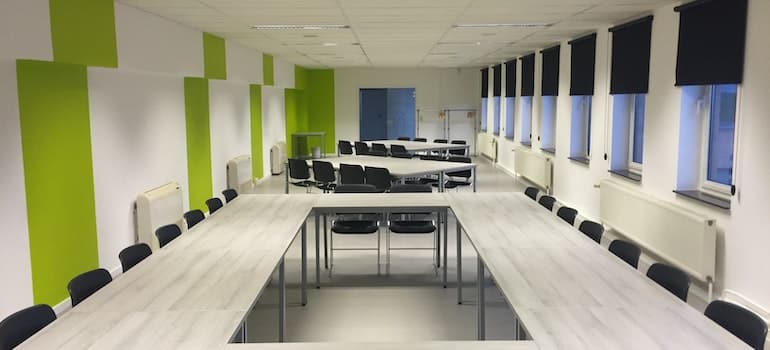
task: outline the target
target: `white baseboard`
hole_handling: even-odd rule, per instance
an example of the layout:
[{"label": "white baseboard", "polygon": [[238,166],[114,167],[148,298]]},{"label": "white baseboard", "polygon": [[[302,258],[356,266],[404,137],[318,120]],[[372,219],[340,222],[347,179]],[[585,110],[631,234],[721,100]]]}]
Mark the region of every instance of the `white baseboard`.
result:
[{"label": "white baseboard", "polygon": [[739,293],[728,289],[723,290],[723,298],[727,301],[735,303],[740,305],[752,311],[762,318],[766,321],[770,321],[770,312],[762,306]]}]

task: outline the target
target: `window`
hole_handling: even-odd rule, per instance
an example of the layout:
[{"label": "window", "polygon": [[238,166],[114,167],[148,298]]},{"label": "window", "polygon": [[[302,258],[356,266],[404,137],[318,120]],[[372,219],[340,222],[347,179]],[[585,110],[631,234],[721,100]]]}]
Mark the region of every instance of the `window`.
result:
[{"label": "window", "polygon": [[704,127],[705,139],[703,153],[704,157],[702,175],[704,179],[702,183],[703,188],[725,193],[729,193],[732,182],[734,142],[737,94],[737,85],[713,85],[708,89],[709,97],[708,115]]},{"label": "window", "polygon": [[522,96],[521,99],[521,143],[528,146],[531,145],[532,115],[532,96]]},{"label": "window", "polygon": [[613,109],[610,172],[635,181],[641,181],[641,174],[643,158],[644,120],[646,94],[618,94],[613,96]]},{"label": "window", "polygon": [[487,107],[488,101],[488,100],[485,96],[481,101],[481,112],[480,116],[481,122],[481,131],[486,131],[487,129],[487,117],[488,119],[487,113],[488,105]]},{"label": "window", "polygon": [[514,97],[506,97],[505,100],[506,106],[505,110],[506,114],[505,130],[505,137],[512,140],[514,137],[514,119],[515,109]]},{"label": "window", "polygon": [[555,143],[556,117],[556,106],[557,96],[542,96],[542,103],[541,134],[541,149],[547,152],[555,153]]},{"label": "window", "polygon": [[629,151],[629,160],[630,158],[629,167],[631,169],[641,169],[643,161],[644,124],[645,116],[645,107],[646,99],[644,94],[637,94],[633,96],[633,104],[631,116],[632,120],[630,124],[629,138],[630,142]]},{"label": "window", "polygon": [[500,96],[494,96],[492,101],[493,107],[493,131],[494,135],[499,135],[500,133],[500,115],[501,113]]},{"label": "window", "polygon": [[587,95],[572,96],[572,112],[571,135],[571,139],[570,158],[584,163],[588,163],[590,155],[591,131],[591,124],[592,96]]}]

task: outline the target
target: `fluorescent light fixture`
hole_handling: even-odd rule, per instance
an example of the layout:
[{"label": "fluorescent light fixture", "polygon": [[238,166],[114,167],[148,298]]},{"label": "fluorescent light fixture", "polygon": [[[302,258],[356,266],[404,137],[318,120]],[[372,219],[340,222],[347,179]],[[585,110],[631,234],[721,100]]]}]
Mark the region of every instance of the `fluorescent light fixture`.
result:
[{"label": "fluorescent light fixture", "polygon": [[337,46],[338,44],[334,42],[325,42],[327,43],[323,43],[322,46],[329,47]]},{"label": "fluorescent light fixture", "polygon": [[508,27],[513,28],[519,28],[542,27],[547,27],[552,24],[546,23],[477,23],[475,24],[456,24],[452,26],[455,28],[504,28]]},{"label": "fluorescent light fixture", "polygon": [[333,24],[298,24],[275,24],[273,25],[252,25],[250,28],[258,30],[314,30],[337,29],[347,29],[351,27],[349,25]]}]

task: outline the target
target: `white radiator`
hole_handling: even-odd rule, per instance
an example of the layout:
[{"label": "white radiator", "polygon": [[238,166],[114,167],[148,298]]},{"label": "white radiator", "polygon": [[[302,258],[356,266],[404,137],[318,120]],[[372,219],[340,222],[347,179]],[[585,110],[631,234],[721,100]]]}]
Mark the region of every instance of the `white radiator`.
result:
[{"label": "white radiator", "polygon": [[525,178],[542,189],[547,193],[551,193],[552,185],[553,164],[550,158],[538,152],[534,152],[528,149],[518,148],[514,152],[514,171],[520,176]]},{"label": "white radiator", "polygon": [[629,186],[612,180],[603,180],[600,185],[600,215],[603,223],[624,236],[634,241],[655,255],[682,269],[695,278],[705,282],[713,282],[715,274],[716,246],[716,229],[715,220],[669,202],[656,199]]},{"label": "white radiator", "polygon": [[184,209],[184,202],[181,187],[176,182],[172,182],[140,194],[137,199],[135,205],[137,228],[137,236],[138,242],[147,243],[154,250],[159,248],[158,242],[154,233],[157,228],[164,225],[175,223],[181,226]]},{"label": "white radiator", "polygon": [[250,155],[242,155],[229,161],[227,165],[227,184],[228,188],[236,189],[240,193],[250,192],[254,184],[252,173],[252,159]]},{"label": "white radiator", "polygon": [[282,173],[285,171],[286,155],[286,146],[285,142],[279,142],[270,148],[270,166],[272,175],[277,175]]},{"label": "white radiator", "polygon": [[477,147],[481,155],[486,157],[495,163],[497,160],[497,139],[485,133],[481,133],[478,135],[477,142],[478,142]]}]

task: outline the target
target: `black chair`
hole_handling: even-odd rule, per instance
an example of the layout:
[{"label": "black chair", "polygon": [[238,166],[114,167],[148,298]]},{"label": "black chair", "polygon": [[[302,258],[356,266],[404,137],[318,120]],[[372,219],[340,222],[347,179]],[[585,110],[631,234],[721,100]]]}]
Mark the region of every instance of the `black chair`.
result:
[{"label": "black chair", "polygon": [[542,206],[550,211],[552,211],[554,203],[555,203],[555,198],[551,196],[545,195],[544,195],[539,198],[538,203]]},{"label": "black chair", "polygon": [[403,137],[398,137],[397,140],[404,141],[409,141],[411,140],[410,137],[405,137],[401,136]]},{"label": "black chair", "polygon": [[416,138],[418,137],[414,138],[414,141],[417,142],[427,142],[427,138]]},{"label": "black chair", "polygon": [[[449,189],[454,188],[461,186],[468,186],[472,184],[469,180],[472,176],[472,169],[467,169],[458,171],[445,173],[450,179],[444,184],[445,189]],[[453,156],[446,159],[450,162],[465,163],[472,163],[471,157]],[[459,181],[455,180],[455,178],[462,178],[463,180]]]},{"label": "black chair", "polygon": [[138,243],[123,249],[119,254],[119,259],[121,263],[123,272],[125,273],[134,266],[152,254],[152,251],[148,244],[142,243]]},{"label": "black chair", "polygon": [[202,211],[198,209],[194,209],[187,212],[183,214],[183,216],[187,225],[188,230],[192,228],[203,220],[204,220],[205,216],[203,212]]},{"label": "black chair", "polygon": [[647,277],[651,279],[683,301],[686,302],[687,300],[689,288],[691,282],[689,276],[681,270],[675,267],[661,263],[656,263],[651,266],[647,272]]},{"label": "black chair", "polygon": [[332,163],[324,161],[318,161],[314,160],[312,163],[313,171],[314,178],[316,182],[316,187],[320,189],[325,193],[333,191],[336,186],[336,180],[335,171],[333,167]]},{"label": "black chair", "polygon": [[338,143],[338,149],[340,154],[345,155],[352,155],[353,153],[353,146],[349,141],[343,140],[339,140]]},{"label": "black chair", "polygon": [[641,254],[641,249],[636,245],[628,241],[617,239],[610,243],[608,250],[634,268],[638,268],[638,264],[639,258]]},{"label": "black chair", "polygon": [[159,247],[162,248],[169,243],[181,235],[181,230],[179,226],[175,224],[170,224],[168,225],[162,226],[155,230],[155,234],[157,238],[159,243]]},{"label": "black chair", "polygon": [[[380,232],[379,228],[380,214],[368,213],[363,214],[357,213],[353,214],[341,213],[337,213],[332,221],[330,244],[329,248],[330,254],[329,276],[331,277],[334,264],[334,250],[344,251],[357,250],[375,250],[375,248],[346,248],[334,249],[334,234],[347,235],[354,235],[377,234],[377,265],[378,275],[380,272]],[[375,186],[367,184],[354,184],[350,185],[340,185],[336,187],[334,193],[376,193],[380,192]]]},{"label": "black chair", "polygon": [[420,160],[440,161],[442,161],[446,160],[446,158],[442,156],[436,155],[420,155]]},{"label": "black chair", "polygon": [[222,193],[225,198],[226,203],[228,203],[235,199],[238,195],[237,191],[234,189],[227,189],[223,191],[222,192]]},{"label": "black chair", "polygon": [[710,303],[705,310],[704,315],[715,322],[728,331],[756,350],[763,350],[768,330],[767,323],[761,318],[752,312],[740,306],[720,300],[715,300]]},{"label": "black chair", "polygon": [[390,189],[392,180],[388,169],[384,168],[366,166],[364,170],[365,174],[365,183],[375,186],[379,192],[386,192]]},{"label": "black chair", "polygon": [[86,272],[75,277],[70,281],[67,287],[71,298],[73,308],[113,280],[109,272],[104,269],[100,268]]},{"label": "black chair", "polygon": [[18,311],[8,316],[0,322],[0,349],[4,350],[9,349],[13,349],[57,319],[56,314],[49,305],[39,304]]},{"label": "black chair", "polygon": [[[452,149],[454,150],[449,150],[449,154],[452,155],[467,156],[466,151],[466,149]],[[465,145],[467,144],[465,140],[453,140],[452,139],[451,144],[458,145]]]},{"label": "black chair", "polygon": [[447,144],[448,142],[448,140],[446,139],[434,139],[434,143],[440,143]]},{"label": "black chair", "polygon": [[370,154],[370,150],[368,144],[358,141],[356,142],[355,143],[355,151],[356,155],[368,155]]},{"label": "black chair", "polygon": [[315,186],[315,182],[310,180],[310,173],[309,169],[305,160],[299,159],[288,159],[289,167],[289,180],[292,185],[305,188],[308,193],[310,192],[310,188]]},{"label": "black chair", "polygon": [[372,143],[372,145],[370,151],[370,155],[381,156],[387,156],[388,152],[387,148],[384,144],[380,143]]},{"label": "black chair", "polygon": [[537,188],[533,187],[527,187],[524,192],[526,196],[536,201],[539,193],[539,191]]},{"label": "black chair", "polygon": [[223,207],[223,204],[220,198],[215,197],[209,199],[205,202],[209,210],[209,213],[212,214],[216,212],[218,210]]},{"label": "black chair", "polygon": [[391,149],[390,149],[392,158],[393,157],[400,158],[406,158],[410,159],[414,156],[406,150],[408,149],[401,145],[397,145],[393,144],[395,145],[391,145]]},{"label": "black chair", "polygon": [[363,167],[359,165],[340,164],[340,182],[342,185],[365,184],[365,175]]},{"label": "black chair", "polygon": [[571,225],[574,225],[575,219],[577,215],[577,210],[574,209],[569,207],[563,206],[557,210],[557,216],[559,217]]},{"label": "black chair", "polygon": [[604,227],[599,223],[588,220],[584,220],[579,226],[579,230],[597,243],[601,243],[601,239],[604,232]]},{"label": "black chair", "polygon": [[[417,247],[401,248],[391,248],[390,233],[411,235],[418,234],[428,234],[432,233],[437,234],[435,219],[431,213],[426,213],[411,212],[407,213],[390,213],[389,218],[388,231],[386,234],[386,272],[390,273],[390,250],[430,250],[434,252],[434,267],[438,268],[438,253],[437,249],[438,237],[434,234],[433,246],[428,248]],[[432,193],[432,186],[416,184],[400,184],[392,187],[390,193]]]}]

